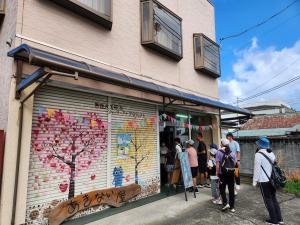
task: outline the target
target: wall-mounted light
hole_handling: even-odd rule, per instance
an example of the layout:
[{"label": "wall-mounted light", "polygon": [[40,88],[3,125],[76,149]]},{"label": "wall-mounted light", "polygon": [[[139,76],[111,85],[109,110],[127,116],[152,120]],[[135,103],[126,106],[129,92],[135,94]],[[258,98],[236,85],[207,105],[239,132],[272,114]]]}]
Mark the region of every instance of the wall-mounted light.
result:
[{"label": "wall-mounted light", "polygon": [[176,114],[176,117],[183,118],[188,118],[188,115],[182,114]]}]

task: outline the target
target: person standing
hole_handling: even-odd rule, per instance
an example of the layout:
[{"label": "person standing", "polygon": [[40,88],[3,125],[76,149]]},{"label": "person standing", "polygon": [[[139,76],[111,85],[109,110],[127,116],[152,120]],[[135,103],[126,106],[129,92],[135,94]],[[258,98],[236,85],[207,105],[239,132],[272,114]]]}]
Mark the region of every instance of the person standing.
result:
[{"label": "person standing", "polygon": [[171,185],[172,181],[172,177],[175,166],[175,154],[176,154],[174,149],[172,147],[170,150],[169,148],[165,158],[165,167],[167,172],[168,182],[169,188]]},{"label": "person standing", "polygon": [[276,197],[276,189],[272,185],[269,179],[271,175],[272,171],[272,166],[266,157],[268,157],[273,163],[276,161],[276,157],[270,148],[270,142],[268,138],[263,137],[256,141],[258,147],[257,151],[255,155],[254,172],[253,179],[253,186],[259,186],[261,191],[262,196],[270,218],[266,220],[267,223],[272,224],[284,224],[282,217],[281,210]]},{"label": "person standing", "polygon": [[178,158],[179,153],[183,152],[182,151],[182,148],[180,138],[176,137],[174,140],[175,144],[176,156],[175,158]]},{"label": "person standing", "polygon": [[161,185],[165,185],[167,182],[167,174],[165,166],[166,156],[166,155],[168,151],[168,149],[165,143],[166,142],[161,142],[160,149],[160,161],[161,177]]},{"label": "person standing", "polygon": [[229,146],[231,151],[235,154],[236,154],[237,162],[235,166],[236,170],[238,171],[236,176],[235,177],[235,183],[236,181],[235,190],[235,195],[239,194],[237,192],[239,189],[240,191],[240,176],[239,172],[240,162],[240,147],[238,142],[234,140],[233,134],[232,133],[228,133],[226,136],[226,137],[229,141],[230,142]]},{"label": "person standing", "polygon": [[[186,142],[187,146],[186,152],[188,153],[189,164],[190,164],[193,181],[193,188],[196,193],[200,193],[199,192],[197,188],[197,184],[198,166],[197,152],[196,149],[192,146],[194,145],[194,141],[192,140],[190,140]],[[192,188],[191,191],[193,191]]]},{"label": "person standing", "polygon": [[[237,160],[236,159],[236,154],[235,154],[230,150],[229,145],[229,141],[226,139],[222,139],[221,142],[221,149],[217,152],[216,161],[216,175],[219,177],[220,181],[220,187],[219,185],[220,193],[222,198],[223,206],[222,211],[226,211],[228,208],[233,213],[235,212],[234,203],[235,203],[234,186],[234,168]],[[226,195],[226,186],[228,186],[229,196],[229,205],[228,203]]]},{"label": "person standing", "polygon": [[215,204],[222,204],[222,200],[220,199],[219,184],[219,179],[216,175],[216,158],[215,158],[218,151],[218,146],[215,144],[211,144],[210,147],[209,152],[208,169],[210,177],[211,185],[211,189],[213,200],[211,201]]},{"label": "person standing", "polygon": [[200,183],[199,187],[202,188],[204,187],[204,176],[206,180],[206,187],[210,188],[209,177],[208,178],[207,167],[207,160],[208,162],[207,155],[207,149],[206,145],[203,140],[203,136],[201,132],[199,132],[197,136],[197,139],[199,143],[198,146],[197,150],[199,169]]}]

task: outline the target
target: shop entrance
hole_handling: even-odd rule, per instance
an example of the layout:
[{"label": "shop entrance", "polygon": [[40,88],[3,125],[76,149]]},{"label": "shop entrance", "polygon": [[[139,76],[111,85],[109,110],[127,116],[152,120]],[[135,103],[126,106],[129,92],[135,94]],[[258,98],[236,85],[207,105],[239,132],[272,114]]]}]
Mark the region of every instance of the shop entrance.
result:
[{"label": "shop entrance", "polygon": [[178,137],[180,140],[183,147],[185,147],[185,141],[192,139],[196,142],[194,147],[197,149],[198,145],[197,136],[200,131],[203,136],[203,140],[208,148],[213,142],[213,126],[212,115],[210,114],[191,112],[185,112],[181,110],[172,109],[164,112],[160,111],[160,121],[159,125],[160,137],[160,152],[161,190],[163,193],[166,188],[166,184],[168,183],[167,174],[165,166],[165,154],[171,149],[175,151],[175,146],[174,139]]}]

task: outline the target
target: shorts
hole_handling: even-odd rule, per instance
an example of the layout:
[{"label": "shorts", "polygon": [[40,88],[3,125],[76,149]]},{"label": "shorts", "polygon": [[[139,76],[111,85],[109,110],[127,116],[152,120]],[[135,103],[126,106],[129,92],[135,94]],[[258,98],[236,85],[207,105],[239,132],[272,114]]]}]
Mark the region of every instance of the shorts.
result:
[{"label": "shorts", "polygon": [[199,173],[203,173],[207,172],[207,161],[206,156],[202,157],[198,157],[198,162],[199,166],[198,167],[199,169]]},{"label": "shorts", "polygon": [[191,171],[192,175],[193,178],[197,177],[198,173],[198,167],[191,167]]},{"label": "shorts", "polygon": [[201,161],[198,167],[199,171],[199,173],[203,173],[207,172],[207,167],[206,163],[201,163]]},{"label": "shorts", "polygon": [[175,165],[166,165],[166,170],[168,173],[172,173],[174,171]]}]

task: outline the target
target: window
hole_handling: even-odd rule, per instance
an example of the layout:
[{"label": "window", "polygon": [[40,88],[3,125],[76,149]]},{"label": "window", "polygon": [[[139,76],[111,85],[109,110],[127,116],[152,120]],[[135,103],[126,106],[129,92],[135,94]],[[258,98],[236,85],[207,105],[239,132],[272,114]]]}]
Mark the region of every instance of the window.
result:
[{"label": "window", "polygon": [[194,65],[195,69],[211,75],[216,78],[220,77],[221,73],[220,68],[220,56],[219,45],[207,37],[203,34],[194,34]]},{"label": "window", "polygon": [[4,17],[5,13],[5,0],[0,0],[0,19],[2,19]]},{"label": "window", "polygon": [[112,0],[51,0],[85,17],[103,25],[109,29],[111,29],[112,25]]},{"label": "window", "polygon": [[168,9],[156,0],[141,0],[141,14],[142,40],[142,44],[151,48],[159,51],[164,54],[169,56],[178,61],[182,59],[182,30],[181,25],[182,19]]}]

